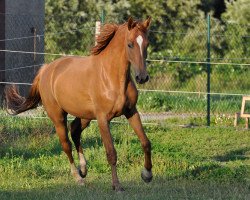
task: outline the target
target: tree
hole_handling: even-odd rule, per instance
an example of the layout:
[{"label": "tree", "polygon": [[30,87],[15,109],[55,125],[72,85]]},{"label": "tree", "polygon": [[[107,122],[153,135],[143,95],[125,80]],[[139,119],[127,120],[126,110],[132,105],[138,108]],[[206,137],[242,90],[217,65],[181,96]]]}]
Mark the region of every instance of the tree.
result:
[{"label": "tree", "polygon": [[250,1],[248,0],[231,0],[226,2],[226,12],[222,15],[222,19],[225,20],[235,22],[235,23],[249,25],[250,21]]},{"label": "tree", "polygon": [[[191,45],[195,38],[192,38],[192,29],[195,32],[200,31],[197,25],[203,22],[204,18],[204,14],[199,8],[201,0],[184,1],[170,0],[158,0],[157,2],[150,0],[92,0],[76,0],[68,1],[60,0],[56,1],[50,0],[46,0],[46,21],[47,35],[52,34],[47,41],[46,47],[47,51],[54,52],[77,54],[88,54],[90,48],[93,44],[94,40],[94,32],[95,20],[100,19],[101,10],[104,10],[106,22],[117,22],[121,23],[127,20],[129,16],[133,16],[136,19],[144,19],[152,15],[153,20],[149,37],[150,43],[149,54],[157,57],[159,54],[161,60],[163,56],[169,57],[173,55],[182,57],[192,55],[200,50],[202,43],[199,42],[199,38],[197,38],[195,45]],[[59,31],[67,31],[67,33],[52,35]],[[182,42],[182,41],[188,46],[184,47]],[[78,28],[81,31],[73,31]],[[150,52],[157,52],[153,54]]]},{"label": "tree", "polygon": [[[153,16],[153,22],[151,28],[155,32],[150,35],[152,47],[153,51],[159,51],[171,45],[174,38],[170,35],[167,35],[163,32],[177,32],[184,27],[186,29],[195,27],[197,20],[203,19],[203,13],[198,8],[200,0],[187,1],[165,0],[158,0],[156,4],[153,0],[112,0],[114,1],[106,0],[75,0],[69,1],[59,0],[55,1],[51,0],[46,0],[46,28],[47,33],[51,32],[52,33],[59,30],[66,31],[77,29],[81,29],[87,26],[94,27],[94,21],[100,18],[101,11],[104,10],[107,22],[123,22],[127,20],[130,15],[137,19],[144,19],[148,16]],[[91,37],[83,35],[78,32],[73,32],[70,34],[53,37],[53,45],[49,45],[51,49],[57,47],[57,50],[62,49],[63,51],[70,52],[75,48],[90,46],[81,40],[89,40],[93,39],[93,31]],[[71,47],[67,49],[66,45],[70,45]],[[158,30],[164,33],[157,33]]]},{"label": "tree", "polygon": [[[85,54],[93,43],[94,35],[89,34],[94,26],[94,22],[88,21],[85,19],[88,13],[88,10],[80,10],[80,0],[73,0],[69,1],[59,0],[56,1],[52,0],[46,0],[45,8],[46,14],[45,22],[46,26],[45,45],[46,43],[46,52],[55,53],[76,54],[80,52],[81,55]],[[56,57],[47,56],[46,59],[48,61],[54,60]]]},{"label": "tree", "polygon": [[150,33],[150,37],[152,46],[152,51],[159,51],[167,49],[165,48],[170,48],[173,44],[174,38],[176,35],[170,33],[183,31],[183,29],[187,30],[187,29],[195,27],[197,20],[203,19],[203,15],[201,11],[197,9],[199,4],[200,4],[200,0],[187,1],[165,0],[160,0],[155,3],[155,1],[149,0],[131,0],[131,9],[130,7],[131,14],[137,18],[145,18],[150,15],[153,19],[153,23],[150,29],[155,31]]},{"label": "tree", "polygon": [[224,31],[225,36],[225,40],[226,46],[225,50],[226,58],[235,58],[237,63],[238,62],[243,63],[249,60],[245,59],[245,57],[249,59],[250,51],[250,8],[250,1],[248,0],[233,0],[226,3],[226,8],[227,6],[226,12],[222,15],[222,19],[225,21],[224,25],[225,33]]},{"label": "tree", "polygon": [[[69,1],[59,0],[56,1],[52,0],[46,0],[45,11],[46,9],[46,16],[45,20],[46,24],[46,36],[45,40],[46,46],[46,52],[54,53],[77,54],[81,55],[85,55],[89,54],[90,48],[94,45],[95,23],[96,20],[100,20],[101,11],[104,10],[106,15],[109,20],[111,19],[124,18],[126,16],[130,15],[129,10],[130,5],[127,0],[114,1],[102,0],[73,0]],[[46,59],[48,61],[54,60],[56,57],[47,56]]]},{"label": "tree", "polygon": [[221,15],[225,12],[226,9],[225,0],[201,0],[201,4],[199,5],[199,9],[203,11],[205,14],[206,15],[210,13],[212,13],[212,16],[217,19],[221,19]]}]

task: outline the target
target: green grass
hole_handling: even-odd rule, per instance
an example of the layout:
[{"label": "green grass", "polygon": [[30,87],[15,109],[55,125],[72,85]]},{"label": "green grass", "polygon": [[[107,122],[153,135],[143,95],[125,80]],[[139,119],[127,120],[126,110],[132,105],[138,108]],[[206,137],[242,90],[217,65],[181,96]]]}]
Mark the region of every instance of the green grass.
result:
[{"label": "green grass", "polygon": [[[152,143],[152,155],[154,179],[151,183],[147,184],[140,179],[140,171],[143,165],[143,153],[137,138],[127,124],[111,124],[111,129],[118,155],[118,173],[120,180],[126,191],[122,194],[117,194],[111,190],[111,176],[109,167],[96,123],[94,122],[82,133],[82,139],[84,150],[88,163],[88,175],[84,186],[77,186],[70,174],[69,164],[65,154],[63,153],[57,137],[50,121],[38,119],[12,117],[0,117],[0,199],[249,199],[250,195],[250,136],[249,131],[230,128],[191,128],[187,129],[176,127],[152,126],[146,125],[145,129]],[[75,150],[73,157],[77,158]]]},{"label": "green grass", "polygon": [[[178,74],[176,70],[181,66],[179,64],[159,63],[157,62],[148,68],[151,77],[150,81],[143,85],[138,85],[138,88],[145,89],[169,91],[180,91],[178,92],[169,92],[141,91],[138,100],[138,106],[140,111],[149,112],[164,112],[169,111],[177,113],[197,113],[206,114],[207,104],[207,95],[205,94],[207,90],[207,76],[205,72],[196,75],[192,72],[192,76],[183,82],[178,82]],[[211,114],[217,114],[224,113],[233,115],[235,112],[239,112],[241,107],[242,96],[238,95],[231,95],[234,94],[243,94],[248,95],[249,93],[250,83],[248,79],[250,72],[247,68],[243,67],[242,69],[234,70],[235,66],[224,66],[212,66],[211,81],[211,93],[224,93],[227,95],[211,94]],[[185,72],[190,66],[188,65],[184,65],[180,67]],[[181,91],[192,92],[201,92],[201,94],[192,94],[183,92]],[[197,69],[203,66],[196,66]]]},{"label": "green grass", "polygon": [[[177,113],[206,113],[207,105],[207,100],[206,95],[202,94],[180,94],[160,92],[147,92],[141,91],[139,96],[137,105],[140,110],[146,112],[167,112],[169,111]],[[242,98],[241,96],[229,96],[211,95],[211,114],[225,113],[229,113],[233,114],[240,111]]]},{"label": "green grass", "polygon": [[[145,89],[171,90],[184,91],[207,91],[207,76],[206,69],[204,72],[204,65],[184,64],[180,65],[180,63],[156,62],[150,62],[147,69],[151,78],[146,84],[139,86]],[[247,66],[227,65],[211,65],[211,72],[210,77],[211,79],[210,84],[211,92],[226,93],[238,93],[249,94],[250,83],[248,79],[250,72],[249,68]],[[162,54],[160,57],[164,57]],[[153,57],[150,58],[153,59]]]}]

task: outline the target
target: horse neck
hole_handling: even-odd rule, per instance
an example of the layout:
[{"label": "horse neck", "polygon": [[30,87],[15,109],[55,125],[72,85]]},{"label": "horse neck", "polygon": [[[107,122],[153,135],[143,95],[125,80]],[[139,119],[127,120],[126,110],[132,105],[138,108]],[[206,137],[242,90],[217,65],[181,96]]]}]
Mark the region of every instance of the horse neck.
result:
[{"label": "horse neck", "polygon": [[125,42],[127,32],[126,30],[126,26],[120,26],[116,32],[114,36],[107,47],[105,48],[101,54],[100,54],[103,65],[103,67],[106,72],[106,74],[110,73],[111,78],[118,79],[122,87],[126,87],[125,85],[127,82],[128,76],[129,78],[128,73],[130,72],[129,67],[129,63],[127,54],[125,46]]}]

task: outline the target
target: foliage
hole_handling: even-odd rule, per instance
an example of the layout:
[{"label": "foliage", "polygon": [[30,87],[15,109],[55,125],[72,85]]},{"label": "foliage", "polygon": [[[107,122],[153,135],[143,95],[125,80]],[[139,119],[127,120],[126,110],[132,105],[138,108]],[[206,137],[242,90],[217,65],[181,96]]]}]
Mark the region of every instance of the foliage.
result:
[{"label": "foliage", "polygon": [[247,0],[236,0],[238,1],[232,0],[234,1],[226,2],[227,11],[222,15],[223,21],[227,21],[224,26],[225,26],[225,30],[224,28],[226,38],[225,41],[226,44],[225,47],[226,50],[225,55],[226,58],[243,58],[238,60],[236,61],[238,62],[244,63],[247,61],[243,59],[248,58],[250,54],[250,36],[249,38],[250,30],[249,22],[250,20],[250,10],[248,9],[250,5],[250,2]]},{"label": "foliage", "polygon": [[242,24],[249,25],[250,17],[250,9],[249,11],[250,2],[247,0],[233,0],[231,1],[226,1],[226,4],[227,10],[222,16],[224,20],[227,20],[236,23]]},{"label": "foliage", "polygon": [[[160,121],[161,117],[161,112],[164,118],[165,112],[173,113],[174,116],[179,117],[186,115],[190,116],[194,113],[199,116],[205,115],[207,107],[207,102],[206,95],[192,94],[180,94],[157,92],[141,92],[139,96],[138,102],[137,106],[141,112],[158,112]],[[225,97],[218,95],[212,95],[211,98],[211,115],[217,115],[223,113],[230,116],[230,123],[226,123],[222,125],[227,125],[232,126],[233,122],[232,113],[240,111],[241,105],[241,101],[242,101],[241,97]],[[205,121],[201,123],[205,124]],[[157,121],[157,116],[156,119]]]},{"label": "foliage", "polygon": [[[46,28],[48,33],[52,33],[60,29],[64,30],[81,29],[85,25],[89,26],[89,23],[93,22],[96,20],[100,19],[101,13],[104,9],[106,21],[110,22],[111,21],[122,22],[127,19],[130,15],[140,19],[145,18],[150,15],[153,17],[152,30],[159,30],[162,26],[164,32],[165,28],[176,30],[176,26],[194,27],[194,22],[202,16],[201,11],[197,10],[197,7],[200,2],[199,0],[188,2],[183,2],[171,0],[167,1],[162,0],[157,3],[148,0],[144,1],[138,0],[129,1],[125,0],[116,1],[100,0],[102,1],[75,0],[70,2],[61,0],[58,1],[46,0]],[[59,45],[62,50],[67,49],[66,46],[71,42],[76,43],[71,45],[71,49],[78,48],[84,44],[81,40],[81,36],[85,40],[90,40],[85,38],[77,32],[79,35],[70,34],[65,38],[62,36],[52,38],[56,39],[55,44]],[[153,46],[155,50],[163,49],[169,40],[158,34],[151,39],[156,42]]]},{"label": "foliage", "polygon": [[[149,55],[151,59],[164,59],[172,61],[206,61],[207,53],[207,27],[206,16],[209,12],[213,14],[211,21],[211,61],[214,62],[222,61],[226,62],[247,63],[250,53],[249,26],[245,26],[249,21],[249,16],[248,1],[244,0],[226,2],[210,0],[210,1],[199,0],[191,1],[161,0],[156,2],[148,0],[120,0],[116,1],[102,0],[97,0],[91,1],[87,0],[59,1],[46,0],[46,51],[53,53],[64,53],[71,54],[88,55],[90,49],[94,44],[94,33],[95,21],[100,20],[103,10],[104,14],[105,22],[117,22],[122,23],[132,16],[137,19],[144,19],[150,15],[153,19],[150,30],[149,35],[150,42]],[[191,79],[205,72],[206,72],[206,65],[201,65],[200,64],[176,64],[168,65],[175,71],[174,74],[177,86],[184,84]],[[160,63],[154,62],[152,69],[152,76],[158,73],[163,73]],[[228,69],[227,71],[231,73],[238,71],[244,72],[239,66],[227,65]],[[224,73],[220,70],[220,66],[216,66],[212,69],[219,73]],[[241,25],[224,21],[235,21],[236,18],[236,22],[245,25]],[[46,56],[47,61],[53,60],[54,58]],[[60,31],[68,33],[60,34],[52,34]]]},{"label": "foliage", "polygon": [[207,15],[208,13],[212,13],[214,15],[212,16],[216,18],[217,19],[221,19],[222,12],[223,13],[224,13],[226,9],[225,0],[201,0],[201,5],[200,3],[199,8]]},{"label": "foliage", "polygon": [[[51,53],[63,53],[70,54],[79,53],[80,50],[82,55],[87,54],[90,48],[93,44],[93,40],[94,38],[93,34],[89,34],[94,31],[94,21],[87,17],[87,13],[86,10],[80,10],[80,1],[76,0],[70,1],[58,0],[60,1],[46,0],[46,6],[45,4],[46,12],[46,16],[45,21],[46,25],[45,46],[46,52]],[[48,61],[52,60],[54,59],[50,57]]]}]

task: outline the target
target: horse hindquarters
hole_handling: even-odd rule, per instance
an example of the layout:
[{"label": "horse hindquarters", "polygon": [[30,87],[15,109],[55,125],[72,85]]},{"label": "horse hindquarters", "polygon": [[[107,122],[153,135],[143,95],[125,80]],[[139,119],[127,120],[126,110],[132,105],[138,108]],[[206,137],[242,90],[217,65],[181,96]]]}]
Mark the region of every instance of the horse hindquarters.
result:
[{"label": "horse hindquarters", "polygon": [[41,96],[44,107],[49,117],[52,121],[55,127],[57,135],[58,135],[60,143],[61,143],[63,150],[66,154],[69,160],[70,164],[71,172],[76,181],[80,184],[83,184],[83,180],[78,171],[74,163],[74,160],[72,154],[72,146],[68,136],[67,121],[67,114],[57,103],[53,97],[48,94],[44,95],[42,94]]}]

